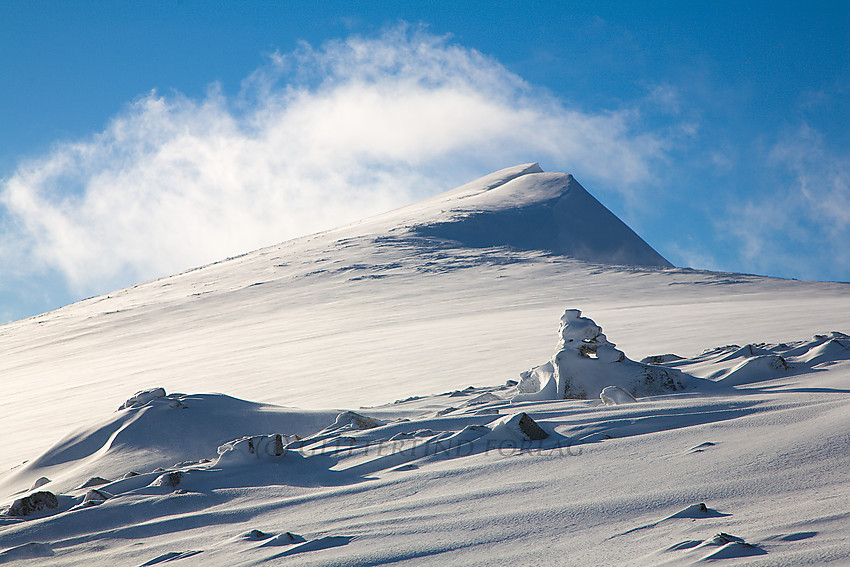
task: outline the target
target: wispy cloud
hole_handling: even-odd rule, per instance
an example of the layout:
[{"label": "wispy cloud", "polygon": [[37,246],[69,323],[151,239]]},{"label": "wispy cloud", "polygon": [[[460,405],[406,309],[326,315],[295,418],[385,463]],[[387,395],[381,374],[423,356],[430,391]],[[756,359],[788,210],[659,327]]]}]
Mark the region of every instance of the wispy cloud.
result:
[{"label": "wispy cloud", "polygon": [[850,156],[837,154],[829,150],[819,132],[804,124],[794,131],[785,135],[773,145],[767,158],[767,165],[771,170],[784,174],[777,177],[776,186],[758,198],[746,198],[735,204],[725,227],[738,240],[743,261],[753,271],[807,278],[816,274],[844,281],[850,280],[850,249],[846,246],[850,239]]},{"label": "wispy cloud", "polygon": [[491,58],[420,29],[401,26],[374,38],[354,37],[315,48],[305,44],[293,53],[271,55],[267,64],[245,79],[240,95],[229,98],[213,85],[202,99],[152,92],[133,102],[101,132],[84,140],[59,144],[49,153],[27,161],[0,183],[0,202],[5,209],[4,243],[15,242],[0,252],[3,263],[15,263],[20,271],[54,269],[63,275],[76,293],[97,293],[338,225],[418,199],[496,169],[521,162],[541,161],[545,169],[567,170],[626,190],[647,180],[666,149],[659,135],[641,130],[636,109],[588,113],[531,86]]}]

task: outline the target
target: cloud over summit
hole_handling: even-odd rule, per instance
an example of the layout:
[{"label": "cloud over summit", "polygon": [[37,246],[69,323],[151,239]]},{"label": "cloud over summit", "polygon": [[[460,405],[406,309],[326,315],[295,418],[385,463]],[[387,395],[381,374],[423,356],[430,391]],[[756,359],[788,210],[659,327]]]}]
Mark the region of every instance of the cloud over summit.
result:
[{"label": "cloud over summit", "polygon": [[638,131],[638,113],[627,110],[597,113],[578,110],[532,86],[489,57],[423,31],[402,26],[375,38],[352,37],[315,48],[305,44],[292,53],[271,55],[267,64],[245,79],[240,94],[229,97],[213,84],[202,99],[152,92],[133,101],[100,132],[86,139],[57,144],[48,154],[31,158],[0,183],[5,248],[0,251],[0,260],[17,264],[20,270],[56,270],[77,294],[98,293],[325,229],[395,207],[512,164],[540,160],[547,169],[576,171],[589,178],[627,186],[647,180],[666,149],[656,134]]}]

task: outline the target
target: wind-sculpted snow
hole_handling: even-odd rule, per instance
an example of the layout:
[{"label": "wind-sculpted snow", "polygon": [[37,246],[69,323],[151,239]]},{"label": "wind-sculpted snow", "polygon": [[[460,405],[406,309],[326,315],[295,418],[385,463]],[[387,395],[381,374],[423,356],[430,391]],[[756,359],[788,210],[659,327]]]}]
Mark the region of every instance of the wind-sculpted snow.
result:
[{"label": "wind-sculpted snow", "polygon": [[602,332],[602,328],[589,319],[581,316],[581,310],[570,309],[565,311],[561,319],[559,348],[550,361],[521,374],[516,401],[577,398],[582,399],[601,397],[608,403],[626,403],[634,398],[688,390],[711,388],[714,384],[686,374],[679,370],[636,362],[628,358],[610,342]]},{"label": "wind-sculpted snow", "polygon": [[[248,434],[280,432],[289,436],[310,434],[322,428],[338,412],[299,410],[245,401],[221,394],[166,394],[164,388],[151,388],[134,394],[111,416],[97,424],[74,432],[58,442],[42,454],[0,478],[0,489],[21,489],[27,486],[64,490],[71,488],[84,489],[94,486],[99,488],[129,472],[167,466],[180,462],[192,462],[216,458],[216,449],[225,443]],[[125,457],[129,454],[134,455],[130,461]]]},{"label": "wind-sculpted snow", "polygon": [[760,383],[791,376],[823,371],[840,362],[850,360],[850,336],[838,331],[834,331],[827,334],[816,334],[811,340],[772,344],[765,343],[749,344],[742,347],[731,345],[710,349],[691,359],[674,357],[658,360],[657,364],[666,368],[686,370],[691,373],[725,385],[756,387]]},{"label": "wind-sculpted snow", "polygon": [[[728,565],[802,565],[847,562],[850,519],[850,340],[839,332],[798,340],[834,327],[846,331],[850,286],[657,267],[631,234],[613,229],[596,207],[573,206],[591,198],[569,177],[528,164],[502,170],[435,198],[367,220],[98,297],[31,319],[0,327],[0,437],[5,468],[29,460],[0,475],[0,561],[55,565],[262,564],[317,565],[660,565],[712,561]],[[555,354],[549,339],[559,312],[576,305],[614,331],[619,348],[577,310],[566,313]],[[636,246],[626,257],[618,254],[617,233]],[[548,362],[516,381],[518,372],[548,358]]]},{"label": "wind-sculpted snow", "polygon": [[[593,264],[551,252],[553,245],[539,238],[540,249],[522,249],[514,238],[552,224],[536,218],[489,248],[468,248],[459,241],[419,234],[420,228],[435,225],[460,227],[480,214],[497,214],[508,228],[529,208],[574,191],[566,175],[544,174],[535,163],[501,170],[431,199],[345,227],[275,245],[180,274],[89,299],[37,317],[0,327],[0,391],[3,470],[18,464],[68,432],[88,424],[90,415],[104,415],[135,391],[154,386],[170,391],[223,392],[238,397],[309,408],[352,407],[409,396],[411,380],[425,393],[456,387],[461,375],[479,387],[503,371],[506,379],[552,354],[546,340],[551,325],[546,319],[567,305],[579,305],[607,326],[616,324],[618,347],[640,357],[667,349],[687,355],[712,344],[749,340],[775,341],[842,326],[850,306],[850,285],[788,281],[734,274]],[[595,248],[614,234],[601,222],[575,238]],[[587,215],[571,208],[563,218],[566,228]],[[502,224],[492,225],[492,244],[503,237]]]},{"label": "wind-sculpted snow", "polygon": [[[781,495],[836,489],[828,472],[850,464],[850,422],[845,411],[849,391],[781,382],[781,378],[808,379],[849,366],[850,339],[838,331],[798,342],[720,346],[690,358],[670,354],[647,357],[654,365],[630,361],[602,332],[600,327],[574,309],[562,316],[559,345],[548,382],[534,392],[526,391],[539,372],[502,386],[466,388],[432,396],[413,396],[388,405],[343,412],[309,412],[260,405],[220,395],[168,394],[160,387],[133,394],[111,421],[74,434],[6,480],[7,504],[0,518],[0,558],[5,561],[50,556],[59,564],[73,562],[99,541],[119,563],[151,564],[196,556],[211,564],[229,565],[281,560],[295,554],[312,565],[379,557],[375,564],[441,556],[448,548],[405,536],[407,523],[412,533],[444,529],[448,518],[430,515],[446,503],[464,520],[450,529],[454,539],[471,525],[504,525],[502,535],[475,537],[452,549],[459,564],[475,564],[480,556],[471,550],[496,548],[503,561],[558,563],[558,556],[509,545],[512,538],[530,538],[524,519],[534,515],[537,535],[549,541],[568,532],[595,550],[593,557],[649,564],[677,564],[696,561],[774,559],[786,557],[801,565],[826,553],[838,556],[847,551],[844,516],[817,516],[807,524],[776,516],[771,526],[750,511]],[[765,446],[778,442],[796,448],[784,460],[764,462]],[[782,439],[752,438],[751,428],[783,426]],[[671,387],[647,378],[646,366],[669,371]],[[131,549],[110,542],[142,539],[163,543]],[[591,392],[586,398],[540,395],[554,388],[554,392]],[[452,504],[479,501],[473,516]],[[822,533],[831,534],[808,553],[807,541]],[[641,465],[627,466],[638,447],[645,452]],[[691,477],[691,485],[669,484],[684,473]],[[569,485],[573,496],[564,500],[560,485]],[[712,503],[681,504],[697,496]],[[220,442],[227,432],[248,433]],[[624,549],[643,549],[641,560]],[[568,527],[551,517],[573,518]]]}]

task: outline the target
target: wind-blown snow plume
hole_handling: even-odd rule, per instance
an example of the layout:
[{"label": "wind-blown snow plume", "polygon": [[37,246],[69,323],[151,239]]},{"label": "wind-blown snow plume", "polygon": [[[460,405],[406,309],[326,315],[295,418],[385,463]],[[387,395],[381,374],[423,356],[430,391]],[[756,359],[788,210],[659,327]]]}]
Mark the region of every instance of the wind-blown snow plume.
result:
[{"label": "wind-blown snow plume", "polygon": [[16,242],[0,252],[0,260],[24,270],[51,269],[63,275],[77,294],[97,292],[204,263],[361,218],[450,187],[505,164],[540,160],[581,173],[586,178],[613,181],[623,188],[648,179],[654,160],[663,157],[664,148],[656,135],[637,132],[638,112],[585,113],[532,87],[491,58],[423,31],[400,27],[374,39],[356,37],[315,48],[304,45],[291,54],[271,56],[268,63],[245,80],[240,95],[231,98],[213,84],[203,100],[151,92],[128,105],[103,131],[86,139],[58,144],[48,153],[21,164],[13,174],[0,181],[0,197],[7,219],[3,242]]}]

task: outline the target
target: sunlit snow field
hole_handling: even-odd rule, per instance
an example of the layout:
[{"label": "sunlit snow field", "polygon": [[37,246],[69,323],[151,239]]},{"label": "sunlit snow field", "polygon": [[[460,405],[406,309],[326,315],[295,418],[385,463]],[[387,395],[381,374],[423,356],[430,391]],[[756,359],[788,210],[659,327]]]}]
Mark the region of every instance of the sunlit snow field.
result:
[{"label": "sunlit snow field", "polygon": [[336,230],[305,237],[0,327],[0,511],[0,561],[34,561],[48,565],[273,564],[321,565],[448,564],[655,565],[706,562],[755,565],[843,564],[850,554],[850,336],[850,286],[674,268],[567,175],[544,173],[532,164],[508,168],[427,201]]}]

